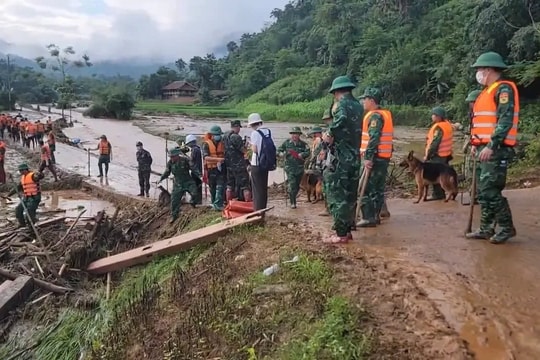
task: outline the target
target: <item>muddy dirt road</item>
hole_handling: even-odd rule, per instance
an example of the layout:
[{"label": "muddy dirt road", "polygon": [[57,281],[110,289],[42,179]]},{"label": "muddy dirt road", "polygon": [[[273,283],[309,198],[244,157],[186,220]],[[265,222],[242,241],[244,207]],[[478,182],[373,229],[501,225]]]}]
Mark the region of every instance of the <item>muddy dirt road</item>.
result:
[{"label": "muddy dirt road", "polygon": [[[503,359],[540,359],[540,310],[535,304],[540,295],[540,244],[535,241],[540,227],[535,209],[540,199],[540,188],[506,192],[513,210],[518,236],[505,245],[496,246],[484,241],[465,240],[463,234],[469,208],[456,203],[428,202],[414,205],[411,200],[390,199],[389,206],[392,216],[376,229],[361,229],[354,234],[355,241],[346,247],[352,252],[362,250],[380,254],[390,259],[412,276],[451,326],[466,340],[478,359],[494,360]],[[110,190],[133,194],[137,187],[134,151],[134,141],[141,140],[154,155],[156,171],[162,171],[165,162],[164,139],[145,133],[139,128],[128,123],[108,120],[85,119],[76,115],[79,122],[65,133],[71,137],[78,137],[92,146],[97,143],[96,137],[106,132],[117,151],[111,169],[108,184]],[[302,194],[298,210],[286,209],[284,197],[276,197],[272,202],[277,208],[272,213],[290,221],[301,222],[322,233],[327,233],[331,227],[329,218],[316,216],[322,209],[322,204],[314,205],[305,203],[305,198]],[[87,176],[86,151],[60,144],[57,158],[62,167]],[[409,140],[405,139],[406,132],[398,136],[397,146],[404,150],[420,148],[423,130],[414,130]],[[287,126],[277,126],[277,133],[286,138]],[[93,156],[91,174],[95,175],[97,160]],[[97,182],[95,176],[90,180]]]},{"label": "muddy dirt road", "polygon": [[[512,207],[518,235],[505,245],[492,245],[486,241],[466,240],[463,235],[469,208],[457,202],[429,202],[413,205],[412,200],[392,199],[387,202],[392,216],[376,229],[361,229],[354,234],[354,242],[348,246],[352,252],[357,247],[377,252],[396,261],[415,278],[447,320],[468,343],[471,350],[475,352],[477,359],[540,359],[540,310],[536,304],[540,296],[540,243],[536,242],[540,228],[536,210],[540,197],[540,188],[524,190],[512,190],[506,192]],[[324,232],[330,227],[331,221],[329,217],[318,217],[314,219],[313,214],[322,211],[322,205],[315,205],[302,202],[297,210],[289,209],[274,213],[288,219],[294,218]],[[273,203],[281,210],[284,206],[284,200],[278,200]],[[479,220],[478,210],[474,219]]]}]

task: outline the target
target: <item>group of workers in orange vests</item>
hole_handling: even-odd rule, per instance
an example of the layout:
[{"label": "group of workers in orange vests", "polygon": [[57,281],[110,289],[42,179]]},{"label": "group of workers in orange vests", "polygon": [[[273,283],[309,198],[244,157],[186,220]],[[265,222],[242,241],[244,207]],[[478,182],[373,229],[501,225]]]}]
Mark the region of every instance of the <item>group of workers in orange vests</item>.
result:
[{"label": "group of workers in orange vests", "polygon": [[[21,142],[24,147],[30,148],[31,144],[33,149],[39,146],[41,160],[39,170],[41,173],[46,167],[50,170],[57,182],[58,178],[54,165],[56,162],[54,154],[56,150],[56,139],[53,131],[53,123],[50,115],[44,123],[39,120],[33,122],[22,116],[20,113],[15,116],[1,113],[0,116],[0,184],[6,184],[5,162],[7,150],[6,143],[9,137],[13,143]],[[47,138],[45,143],[45,135]]]}]

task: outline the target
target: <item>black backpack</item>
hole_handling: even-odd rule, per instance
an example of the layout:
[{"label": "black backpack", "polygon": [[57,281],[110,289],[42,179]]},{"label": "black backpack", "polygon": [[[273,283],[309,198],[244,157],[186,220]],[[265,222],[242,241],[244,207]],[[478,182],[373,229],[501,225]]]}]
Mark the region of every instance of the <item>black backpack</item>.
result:
[{"label": "black backpack", "polygon": [[265,135],[261,130],[255,130],[262,136],[261,148],[259,152],[258,159],[258,166],[264,171],[272,171],[276,170],[277,166],[277,159],[276,148],[271,136],[271,132],[272,131],[268,130],[268,135]]}]

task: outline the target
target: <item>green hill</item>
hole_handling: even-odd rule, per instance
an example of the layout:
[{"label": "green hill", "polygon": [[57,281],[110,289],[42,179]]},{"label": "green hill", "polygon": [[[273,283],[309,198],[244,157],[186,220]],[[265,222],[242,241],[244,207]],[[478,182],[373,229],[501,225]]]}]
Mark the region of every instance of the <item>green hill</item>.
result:
[{"label": "green hill", "polygon": [[[474,74],[470,66],[478,55],[485,51],[498,51],[513,66],[509,74],[521,82],[523,98],[536,98],[539,92],[539,83],[535,80],[540,72],[540,25],[540,2],[515,0],[297,0],[280,9],[275,9],[271,15],[275,21],[259,33],[244,34],[238,43],[227,43],[228,55],[222,59],[202,58],[196,65],[200,85],[218,89],[228,88],[241,109],[278,106],[282,109],[293,103],[316,101],[324,96],[333,77],[338,74],[349,74],[358,84],[358,92],[368,85],[382,87],[388,104],[418,106],[445,103],[455,117],[465,116],[464,98],[469,91],[475,89]],[[313,109],[312,105],[303,106]]]}]

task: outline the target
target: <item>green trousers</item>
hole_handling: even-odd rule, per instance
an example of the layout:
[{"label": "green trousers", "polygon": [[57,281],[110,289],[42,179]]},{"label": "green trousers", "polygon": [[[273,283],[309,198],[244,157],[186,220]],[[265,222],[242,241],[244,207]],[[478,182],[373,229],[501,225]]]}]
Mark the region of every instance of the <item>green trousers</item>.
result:
[{"label": "green trousers", "polygon": [[16,206],[15,211],[15,215],[17,219],[20,226],[31,225],[26,223],[26,219],[24,215],[24,207],[25,206],[27,210],[28,214],[30,218],[34,224],[37,222],[36,213],[41,200],[41,194],[30,197],[23,197],[20,203]]},{"label": "green trousers", "polygon": [[379,218],[379,214],[384,203],[384,196],[385,186],[389,163],[389,160],[381,159],[375,159],[373,162],[373,166],[370,173],[364,194],[361,200],[362,219],[374,222]]}]

